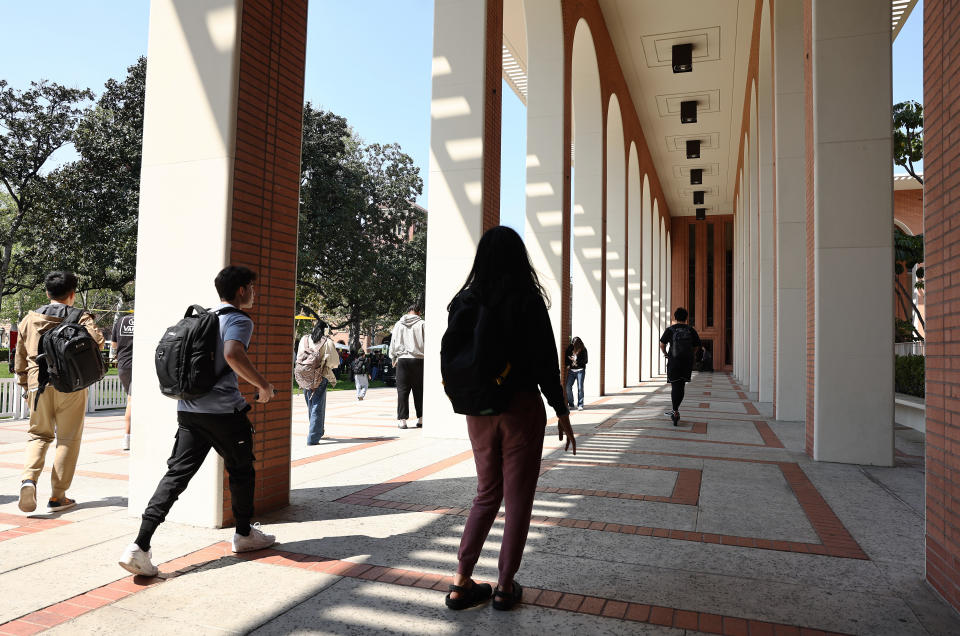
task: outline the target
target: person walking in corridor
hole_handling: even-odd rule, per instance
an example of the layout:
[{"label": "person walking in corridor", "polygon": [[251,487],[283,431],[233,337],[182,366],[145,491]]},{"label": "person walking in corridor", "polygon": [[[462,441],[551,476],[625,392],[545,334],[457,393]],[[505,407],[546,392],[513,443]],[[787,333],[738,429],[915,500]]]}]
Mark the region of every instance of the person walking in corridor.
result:
[{"label": "person walking in corridor", "polygon": [[126,395],[126,404],[124,416],[125,430],[122,445],[122,450],[130,450],[131,417],[132,411],[132,373],[133,339],[135,322],[133,314],[127,314],[116,321],[112,329],[111,342],[111,357],[115,358],[117,363],[118,376],[123,390]]},{"label": "person walking in corridor", "polygon": [[[493,595],[494,610],[509,610],[522,599],[522,587],[514,578],[520,566],[529,528],[540,467],[546,420],[541,392],[558,416],[559,440],[566,438],[566,450],[577,450],[561,383],[556,342],[547,310],[547,296],[531,264],[521,237],[512,229],[500,225],[487,231],[481,238],[468,279],[449,305],[448,329],[442,343],[441,364],[445,385],[456,411],[465,414],[477,471],[477,492],[467,520],[458,551],[459,565],[445,603],[449,608],[459,610],[482,603]],[[503,501],[506,507],[500,555],[498,584],[494,592],[489,584],[476,583],[470,578]],[[472,369],[496,368],[497,377],[478,376]],[[476,383],[466,377],[478,377]]]},{"label": "person walking in corridor", "polygon": [[105,342],[91,314],[72,309],[75,301],[78,279],[72,272],[56,271],[48,274],[45,279],[46,296],[52,301],[27,314],[18,326],[19,338],[16,345],[15,370],[19,386],[25,390],[30,408],[29,433],[24,470],[19,495],[19,509],[28,514],[36,509],[36,484],[43,470],[47,450],[52,442],[56,439],[56,449],[51,478],[52,491],[47,508],[49,512],[57,512],[76,506],[76,501],[66,496],[76,469],[83,431],[87,393],[86,389],[64,394],[51,385],[42,388],[40,364],[37,359],[42,335],[66,322],[75,322],[83,326],[101,349]]},{"label": "person walking in corridor", "polygon": [[585,368],[588,361],[588,351],[579,337],[574,337],[566,349],[564,358],[566,370],[566,377],[565,392],[568,406],[572,409],[575,405],[573,395],[573,386],[576,381],[578,387],[576,407],[579,411],[584,409],[584,390]]},{"label": "person walking in corridor", "polygon": [[340,357],[333,341],[326,333],[328,326],[323,320],[317,320],[312,332],[303,336],[299,344],[294,369],[295,378],[302,391],[307,404],[309,424],[307,439],[307,446],[318,445],[325,432],[325,405],[328,386],[336,386],[337,378],[333,371],[340,366]]},{"label": "person walking in corridor", "polygon": [[254,306],[256,273],[245,267],[229,266],[217,274],[214,284],[222,302],[212,310],[218,316],[219,336],[214,357],[214,372],[218,378],[211,391],[194,399],[177,401],[178,428],[173,451],[167,462],[168,468],[144,511],[138,536],[120,555],[119,565],[135,575],[156,576],[159,570],[152,562],[151,541],[156,530],[205,460],[211,448],[221,455],[228,473],[232,510],[236,525],[231,548],[236,553],[266,548],[276,543],[276,537],[263,532],[257,524],[253,524],[255,479],[253,444],[253,427],[247,415],[250,408],[239,389],[238,375],[255,387],[258,403],[267,403],[276,393],[274,387],[254,365],[246,353],[255,327],[253,321],[244,311]]},{"label": "person walking in corridor", "polygon": [[660,349],[667,358],[667,382],[671,384],[672,412],[668,412],[675,427],[680,420],[679,408],[685,393],[685,383],[690,382],[694,363],[696,349],[702,345],[698,334],[694,328],[687,324],[688,313],[685,308],[679,306],[674,313],[675,323],[666,329],[660,339]]},{"label": "person walking in corridor", "polygon": [[418,303],[409,307],[407,312],[393,327],[389,349],[389,355],[396,370],[396,381],[398,397],[398,407],[397,411],[398,429],[408,429],[407,422],[409,418],[409,396],[412,390],[417,418],[417,428],[422,427],[423,419],[424,337],[424,321],[421,316],[422,310]]},{"label": "person walking in corridor", "polygon": [[353,365],[354,382],[358,401],[363,400],[369,388],[371,369],[371,358],[370,354],[366,354],[361,350],[357,355]]}]

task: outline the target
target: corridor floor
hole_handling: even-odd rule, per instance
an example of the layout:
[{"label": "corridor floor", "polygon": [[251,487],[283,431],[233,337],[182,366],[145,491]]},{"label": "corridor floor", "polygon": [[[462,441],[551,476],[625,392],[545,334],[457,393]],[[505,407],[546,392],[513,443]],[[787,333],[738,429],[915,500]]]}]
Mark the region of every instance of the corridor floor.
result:
[{"label": "corridor floor", "polygon": [[[803,424],[776,421],[727,374],[698,374],[687,390],[680,426],[674,428],[663,412],[669,408],[669,387],[653,382],[596,400],[571,416],[578,436],[578,455],[564,453],[550,421],[532,527],[518,580],[526,586],[525,604],[510,613],[495,612],[487,605],[459,613],[446,610],[442,601],[476,483],[468,442],[427,437],[421,430],[394,427],[395,390],[372,390],[361,403],[348,391],[329,394],[326,438],[319,447],[305,446],[306,413],[301,399],[295,399],[291,506],[259,520],[281,540],[274,549],[237,556],[228,551],[231,532],[167,523],[157,532],[153,549],[162,576],[148,580],[124,576],[115,559],[134,535],[139,522],[126,508],[128,458],[119,448],[121,420],[116,412],[89,417],[72,495],[82,503],[61,515],[19,513],[16,501],[26,422],[0,423],[0,634],[188,633],[467,634],[478,633],[631,634],[960,634],[960,618],[923,583],[923,439],[912,430],[897,430],[897,467],[879,468],[811,462],[802,451]],[[474,576],[495,582],[501,522],[496,523]],[[40,484],[40,498],[50,496],[46,474]]]}]

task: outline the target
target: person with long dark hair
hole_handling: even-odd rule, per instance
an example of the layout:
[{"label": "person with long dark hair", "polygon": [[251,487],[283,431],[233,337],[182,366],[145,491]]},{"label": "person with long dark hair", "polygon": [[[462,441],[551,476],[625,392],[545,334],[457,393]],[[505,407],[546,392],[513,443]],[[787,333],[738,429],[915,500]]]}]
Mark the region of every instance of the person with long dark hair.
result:
[{"label": "person with long dark hair", "polygon": [[[588,359],[587,349],[579,337],[574,337],[566,349],[564,358],[566,370],[565,392],[568,406],[572,409],[575,405],[578,410],[583,410],[585,369]],[[573,391],[573,386],[576,381],[578,388],[576,405],[574,404]]]},{"label": "person with long dark hair", "polygon": [[328,385],[336,385],[337,380],[333,370],[339,366],[340,358],[332,340],[326,333],[328,326],[323,320],[317,320],[312,332],[303,336],[299,344],[295,366],[295,377],[303,392],[308,407],[309,425],[306,445],[317,445],[325,433],[325,404]]},{"label": "person with long dark hair", "polygon": [[[476,303],[492,325],[489,346],[509,353],[506,367],[497,380],[504,388],[503,409],[488,415],[467,415],[466,419],[478,476],[477,494],[470,511],[458,551],[459,566],[445,601],[450,609],[464,609],[484,602],[492,596],[494,609],[509,610],[522,598],[522,586],[513,579],[519,568],[529,528],[540,467],[546,421],[546,414],[538,387],[558,416],[559,440],[566,438],[566,450],[577,450],[561,383],[557,347],[547,309],[549,300],[531,264],[522,239],[510,228],[499,226],[487,231],[480,240],[472,267],[466,281],[448,307],[452,319],[465,304]],[[499,560],[499,579],[495,592],[490,585],[473,582],[471,576],[488,534],[501,506],[505,502],[504,528]]]}]

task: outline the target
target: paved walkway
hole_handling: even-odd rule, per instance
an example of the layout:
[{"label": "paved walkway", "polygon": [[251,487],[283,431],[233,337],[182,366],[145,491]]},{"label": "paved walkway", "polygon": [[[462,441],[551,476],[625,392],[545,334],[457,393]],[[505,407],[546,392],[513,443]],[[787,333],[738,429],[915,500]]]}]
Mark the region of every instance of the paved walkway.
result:
[{"label": "paved walkway", "polygon": [[[348,392],[333,392],[328,401],[328,437],[320,447],[305,447],[306,415],[301,401],[295,401],[291,506],[261,520],[282,541],[274,549],[238,557],[229,553],[230,532],[165,523],[155,537],[154,554],[162,575],[153,581],[125,576],[115,561],[139,525],[126,509],[127,457],[119,450],[121,419],[116,412],[89,418],[77,477],[71,493],[82,505],[61,515],[22,515],[16,507],[25,423],[0,425],[0,634],[61,633],[220,633],[439,634],[488,633],[625,634],[960,634],[960,618],[923,583],[923,439],[911,430],[897,431],[897,468],[875,468],[811,462],[802,452],[802,424],[773,421],[727,374],[700,374],[687,390],[682,426],[675,428],[663,414],[670,401],[664,384],[636,387],[596,401],[572,417],[580,442],[577,456],[563,453],[550,426],[527,551],[518,578],[528,589],[525,606],[505,614],[486,606],[458,613],[445,610],[443,598],[476,482],[467,442],[429,439],[418,430],[400,431],[393,426],[395,391],[374,389],[361,404]],[[497,522],[475,573],[477,579],[494,581],[501,523]],[[41,500],[49,495],[47,478],[40,483]]]}]

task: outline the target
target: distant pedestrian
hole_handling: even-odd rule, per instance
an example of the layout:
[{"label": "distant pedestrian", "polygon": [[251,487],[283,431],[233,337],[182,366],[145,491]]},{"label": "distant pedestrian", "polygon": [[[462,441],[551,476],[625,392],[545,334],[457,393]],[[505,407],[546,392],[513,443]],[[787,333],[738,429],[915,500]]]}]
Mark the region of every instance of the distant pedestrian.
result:
[{"label": "distant pedestrian", "polygon": [[251,408],[240,392],[238,377],[257,388],[257,402],[268,403],[276,393],[274,387],[254,365],[246,353],[255,327],[253,321],[244,311],[254,307],[256,273],[245,267],[229,266],[218,273],[214,283],[221,301],[214,311],[218,316],[219,334],[214,359],[214,371],[218,378],[210,392],[190,400],[177,400],[178,428],[173,452],[167,462],[168,468],[144,511],[138,536],[121,554],[119,565],[135,575],[156,576],[159,570],[152,562],[151,543],[153,535],[205,460],[211,448],[221,455],[228,474],[232,510],[236,525],[231,548],[236,553],[263,549],[274,544],[277,537],[262,532],[258,524],[251,525],[254,509],[255,476],[253,446],[253,428],[247,414]]},{"label": "distant pedestrian", "polygon": [[[559,439],[567,438],[566,449],[577,450],[563,394],[556,344],[546,305],[546,296],[517,232],[500,225],[487,231],[481,238],[468,279],[451,302],[441,358],[445,387],[457,412],[465,413],[477,471],[477,494],[467,518],[458,553],[458,568],[445,601],[448,608],[458,610],[480,604],[493,596],[494,610],[509,610],[522,599],[522,587],[514,578],[519,569],[528,533],[540,469],[546,420],[541,392],[558,416]],[[470,578],[503,502],[506,506],[499,559],[499,576],[496,591]]]},{"label": "distant pedestrian", "polygon": [[361,351],[356,355],[352,371],[353,371],[358,401],[363,400],[369,388],[371,368],[370,356]]},{"label": "distant pedestrian", "polygon": [[308,408],[309,426],[307,438],[307,446],[317,445],[325,433],[325,405],[328,385],[336,386],[337,378],[333,371],[340,366],[340,358],[332,340],[326,333],[328,326],[323,320],[318,320],[312,332],[303,336],[300,342],[295,363],[295,377],[304,395]]},{"label": "distant pedestrian", "polygon": [[565,385],[567,402],[570,409],[574,408],[573,387],[575,381],[578,388],[576,406],[577,410],[584,410],[584,388],[585,370],[588,360],[588,351],[579,337],[574,337],[565,352],[566,381]]},{"label": "distant pedestrian", "polygon": [[111,353],[117,362],[118,377],[126,397],[126,406],[124,415],[125,427],[125,433],[123,439],[122,450],[130,450],[131,419],[132,397],[132,366],[133,348],[134,318],[133,314],[126,314],[114,324],[111,337]]},{"label": "distant pedestrian", "polygon": [[417,428],[422,427],[423,421],[424,333],[424,321],[421,316],[422,310],[419,304],[409,306],[407,313],[393,326],[389,350],[389,355],[396,370],[396,380],[398,396],[398,429],[408,429],[407,422],[409,416],[409,396],[412,389],[417,417]]},{"label": "distant pedestrian", "polygon": [[667,382],[671,384],[672,412],[666,412],[671,418],[675,427],[680,420],[679,408],[685,393],[685,383],[690,382],[693,368],[696,350],[701,344],[699,336],[695,329],[686,323],[688,318],[688,311],[682,307],[678,307],[674,313],[675,323],[666,329],[660,339],[660,349],[667,358]]},{"label": "distant pedestrian", "polygon": [[65,323],[81,324],[100,348],[104,346],[104,339],[90,313],[73,308],[78,280],[71,271],[54,271],[45,277],[45,290],[50,303],[29,312],[18,325],[19,337],[16,345],[15,364],[18,385],[26,391],[31,409],[26,456],[19,497],[19,510],[29,513],[36,509],[36,484],[43,470],[47,450],[52,442],[57,441],[51,477],[52,492],[46,508],[52,513],[76,506],[76,501],[67,497],[76,468],[83,432],[87,393],[87,389],[66,393],[59,391],[51,385],[45,385],[38,359],[41,336]]}]

